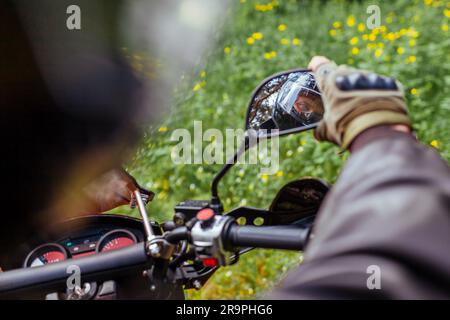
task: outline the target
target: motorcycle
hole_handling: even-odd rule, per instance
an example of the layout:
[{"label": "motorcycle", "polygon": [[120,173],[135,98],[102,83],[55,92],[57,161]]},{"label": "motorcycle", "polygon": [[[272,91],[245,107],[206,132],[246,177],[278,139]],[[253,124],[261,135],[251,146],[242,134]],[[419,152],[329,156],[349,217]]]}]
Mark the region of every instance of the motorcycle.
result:
[{"label": "motorcycle", "polygon": [[255,89],[248,105],[245,127],[246,131],[244,141],[238,150],[214,178],[211,185],[211,200],[184,200],[175,207],[173,219],[160,224],[149,220],[145,205],[138,190],[134,194],[141,219],[120,215],[107,214],[82,216],[58,223],[44,234],[38,234],[20,248],[13,248],[11,262],[6,267],[7,271],[0,273],[0,298],[75,300],[98,299],[184,299],[184,289],[200,289],[218,268],[238,263],[240,256],[255,248],[265,248],[302,251],[313,235],[312,226],[321,203],[329,189],[329,185],[320,179],[308,177],[290,182],[279,191],[268,209],[243,206],[224,213],[218,190],[219,182],[243,154],[262,140],[301,132],[315,128],[318,122],[277,130],[272,118],[275,100],[283,84],[290,78],[308,73],[308,69],[294,69],[275,74],[266,79]]}]

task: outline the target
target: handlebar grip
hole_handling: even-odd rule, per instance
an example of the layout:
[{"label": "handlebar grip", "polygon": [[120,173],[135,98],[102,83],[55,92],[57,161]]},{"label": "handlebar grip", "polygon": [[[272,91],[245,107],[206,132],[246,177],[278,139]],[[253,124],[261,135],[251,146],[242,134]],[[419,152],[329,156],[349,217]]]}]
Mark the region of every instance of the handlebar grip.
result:
[{"label": "handlebar grip", "polygon": [[75,265],[79,267],[81,274],[81,278],[83,282],[97,280],[101,279],[108,280],[113,276],[122,272],[130,268],[143,267],[151,262],[145,251],[144,243],[139,243],[119,250],[97,254],[92,256],[84,257],[75,260],[70,259],[60,262],[39,267],[25,268],[17,269],[0,273],[0,297],[4,294],[21,290],[27,290],[49,288],[65,288],[67,279],[71,274],[67,271],[69,267]]},{"label": "handlebar grip", "polygon": [[267,248],[274,249],[297,250],[301,250],[305,247],[309,233],[309,228],[294,226],[245,226],[231,225],[225,237],[224,242],[230,244],[235,247],[244,247]]}]

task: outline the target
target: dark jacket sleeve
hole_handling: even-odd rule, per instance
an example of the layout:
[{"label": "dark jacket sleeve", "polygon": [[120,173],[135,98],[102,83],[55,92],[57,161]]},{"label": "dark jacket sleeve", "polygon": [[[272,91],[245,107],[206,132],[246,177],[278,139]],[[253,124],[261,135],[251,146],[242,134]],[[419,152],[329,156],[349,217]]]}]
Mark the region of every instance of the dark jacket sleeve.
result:
[{"label": "dark jacket sleeve", "polygon": [[450,298],[450,170],[447,163],[439,157],[436,151],[417,142],[411,135],[399,133],[376,140],[359,149],[351,155],[338,181],[326,198],[317,218],[312,238],[304,254],[304,263],[289,274],[279,287],[275,289],[269,298],[278,299],[313,299],[380,298],[395,299]]}]

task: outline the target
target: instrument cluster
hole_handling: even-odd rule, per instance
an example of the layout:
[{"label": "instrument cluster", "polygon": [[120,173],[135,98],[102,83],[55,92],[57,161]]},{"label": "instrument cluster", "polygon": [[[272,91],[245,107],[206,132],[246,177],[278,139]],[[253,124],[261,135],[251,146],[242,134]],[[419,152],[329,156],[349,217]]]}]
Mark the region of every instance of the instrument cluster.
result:
[{"label": "instrument cluster", "polygon": [[85,217],[77,219],[77,223],[73,223],[74,221],[65,222],[57,236],[55,241],[47,242],[36,247],[29,252],[23,262],[23,267],[35,267],[58,262],[70,259],[76,259],[109,251],[116,250],[135,244],[143,240],[144,236],[142,228],[142,224],[139,220],[121,216],[106,215],[102,216],[89,218]]}]

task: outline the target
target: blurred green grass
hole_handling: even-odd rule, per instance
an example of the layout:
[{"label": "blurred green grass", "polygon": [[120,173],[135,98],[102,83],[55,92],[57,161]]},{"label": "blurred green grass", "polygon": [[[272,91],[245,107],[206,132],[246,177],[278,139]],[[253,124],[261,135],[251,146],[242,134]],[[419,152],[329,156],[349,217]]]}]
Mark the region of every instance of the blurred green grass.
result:
[{"label": "blurred green grass", "polygon": [[[449,136],[450,88],[449,30],[450,2],[442,1],[258,1],[240,0],[226,13],[228,22],[214,43],[202,66],[198,67],[195,73],[187,77],[174,95],[172,115],[156,128],[150,129],[128,168],[138,181],[158,194],[149,207],[150,216],[160,221],[172,217],[174,204],[186,199],[208,199],[211,179],[222,165],[174,165],[170,159],[171,149],[177,143],[169,141],[173,129],[186,128],[192,132],[194,119],[203,121],[203,129],[217,128],[223,131],[227,128],[243,128],[248,100],[254,88],[266,77],[278,71],[306,66],[313,55],[325,55],[338,62],[396,77],[403,83],[412,119],[420,141],[438,149],[445,160],[450,160]],[[280,142],[280,171],[274,176],[261,176],[259,165],[239,165],[221,182],[220,191],[226,210],[242,204],[267,207],[279,188],[288,181],[304,176],[317,176],[334,183],[348,154],[339,155],[337,148],[326,143],[317,143],[310,132],[283,138]],[[302,254],[268,250],[256,250],[242,257],[238,264],[219,270],[201,291],[189,291],[186,297],[194,299],[236,299],[260,297],[283,277],[286,271],[299,263]],[[365,27],[367,6],[377,4],[381,7],[381,27],[372,31]]]}]

